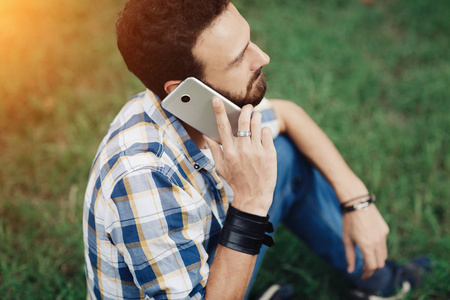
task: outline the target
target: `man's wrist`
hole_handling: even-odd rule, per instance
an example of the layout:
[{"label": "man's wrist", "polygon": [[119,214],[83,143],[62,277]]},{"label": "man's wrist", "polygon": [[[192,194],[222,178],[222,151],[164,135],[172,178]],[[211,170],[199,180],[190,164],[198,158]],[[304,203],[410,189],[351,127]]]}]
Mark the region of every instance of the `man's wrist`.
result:
[{"label": "man's wrist", "polygon": [[355,176],[343,178],[338,182],[332,185],[335,191],[337,196],[340,203],[343,203],[351,199],[358,197],[362,195],[368,195],[369,193],[367,188],[361,180]]},{"label": "man's wrist", "polygon": [[219,242],[221,245],[243,253],[254,255],[258,254],[262,245],[273,246],[274,242],[271,236],[265,234],[266,232],[271,233],[275,230],[269,220],[269,215],[264,216],[260,216],[242,211],[230,204],[224,224]]},{"label": "man's wrist", "polygon": [[273,195],[269,200],[268,196],[258,198],[254,200],[247,198],[240,197],[235,195],[234,198],[232,205],[241,211],[252,214],[265,217],[268,213],[270,206],[266,205],[266,203],[271,203],[272,201]]},{"label": "man's wrist", "polygon": [[356,210],[367,209],[368,206],[376,200],[376,199],[375,195],[367,194],[369,195],[362,195],[358,197],[353,198],[345,202],[340,205],[342,213],[346,213],[356,211]]}]

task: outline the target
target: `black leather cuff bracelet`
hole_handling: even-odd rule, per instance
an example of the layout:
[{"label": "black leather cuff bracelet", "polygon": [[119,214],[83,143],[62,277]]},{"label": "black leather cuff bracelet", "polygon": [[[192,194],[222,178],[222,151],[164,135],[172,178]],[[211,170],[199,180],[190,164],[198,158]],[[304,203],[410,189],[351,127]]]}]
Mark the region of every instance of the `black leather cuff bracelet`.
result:
[{"label": "black leather cuff bracelet", "polygon": [[264,244],[270,247],[274,244],[273,238],[265,233],[272,233],[274,229],[272,223],[269,222],[269,216],[264,217],[255,215],[241,211],[230,205],[227,214],[219,242],[223,246],[241,252],[253,255],[258,254],[263,243]]},{"label": "black leather cuff bracelet", "polygon": [[341,211],[344,213],[353,212],[351,211],[360,210],[366,208],[373,202],[377,199],[375,197],[374,195],[370,195],[369,199],[368,199],[365,201],[354,204],[353,205],[345,206],[342,203],[341,206]]}]

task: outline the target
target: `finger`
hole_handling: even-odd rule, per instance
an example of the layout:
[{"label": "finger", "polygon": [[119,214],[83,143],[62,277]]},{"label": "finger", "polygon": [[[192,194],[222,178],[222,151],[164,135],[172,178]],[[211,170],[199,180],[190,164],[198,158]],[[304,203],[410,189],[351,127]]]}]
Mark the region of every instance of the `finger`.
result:
[{"label": "finger", "polygon": [[364,271],[362,276],[361,279],[367,279],[371,277],[373,273],[377,268],[377,264],[376,257],[373,249],[372,251],[367,251],[366,252],[362,251],[363,253],[365,266],[364,264]]},{"label": "finger", "polygon": [[251,128],[252,136],[251,136],[253,144],[254,143],[261,143],[261,126],[262,114],[259,112],[255,112],[252,114],[251,123]]},{"label": "finger", "polygon": [[243,107],[240,114],[238,124],[238,130],[241,131],[250,131],[250,121],[253,109],[253,106],[248,104]]},{"label": "finger", "polygon": [[222,144],[225,148],[232,144],[233,136],[231,126],[224,106],[222,101],[218,98],[214,98],[213,101],[213,106],[216,118],[216,120]]},{"label": "finger", "polygon": [[275,147],[273,143],[272,131],[268,127],[264,127],[261,131],[261,141],[263,145],[263,147],[267,149],[269,148],[273,148]]},{"label": "finger", "polygon": [[383,248],[382,246],[383,251],[383,255],[384,263],[388,258],[388,252],[386,239],[384,239],[383,244]]},{"label": "finger", "polygon": [[350,238],[348,236],[344,236],[343,239],[344,246],[345,250],[345,254],[347,263],[347,271],[348,273],[352,273],[354,271],[356,258],[356,254],[354,245]]},{"label": "finger", "polygon": [[377,260],[377,269],[380,269],[384,267],[386,259],[387,259],[387,250],[386,243],[383,241],[381,241],[378,246],[376,250]]},{"label": "finger", "polygon": [[387,242],[387,238],[389,233],[389,228],[386,223],[384,223],[385,225],[384,234],[382,240],[382,252],[383,250],[384,263],[387,260],[388,256]]},{"label": "finger", "polygon": [[362,281],[363,280],[369,279],[373,274],[374,272],[375,271],[368,268],[369,267],[364,266],[363,269],[364,271],[361,277]]},{"label": "finger", "polygon": [[224,160],[223,156],[223,152],[221,146],[220,148],[220,144],[213,140],[209,138],[205,135],[203,135],[207,143],[209,148],[211,151],[214,161],[217,170],[219,171],[223,165],[223,160]]}]

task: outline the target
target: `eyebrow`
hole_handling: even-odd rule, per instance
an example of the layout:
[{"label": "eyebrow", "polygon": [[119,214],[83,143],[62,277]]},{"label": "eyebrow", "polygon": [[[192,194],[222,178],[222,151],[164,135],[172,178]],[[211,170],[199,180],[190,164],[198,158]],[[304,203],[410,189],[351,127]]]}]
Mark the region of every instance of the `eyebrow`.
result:
[{"label": "eyebrow", "polygon": [[228,70],[232,68],[234,66],[241,60],[245,53],[250,43],[250,40],[245,47],[235,59],[227,65],[226,69]]}]

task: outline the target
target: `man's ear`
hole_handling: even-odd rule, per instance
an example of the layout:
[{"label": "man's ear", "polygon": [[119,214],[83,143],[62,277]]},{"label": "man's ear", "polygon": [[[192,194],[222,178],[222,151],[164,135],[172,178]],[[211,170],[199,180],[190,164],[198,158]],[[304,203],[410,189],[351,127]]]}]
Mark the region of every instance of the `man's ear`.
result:
[{"label": "man's ear", "polygon": [[169,94],[183,81],[179,80],[169,80],[171,81],[167,81],[164,85],[164,88],[167,94]]}]

